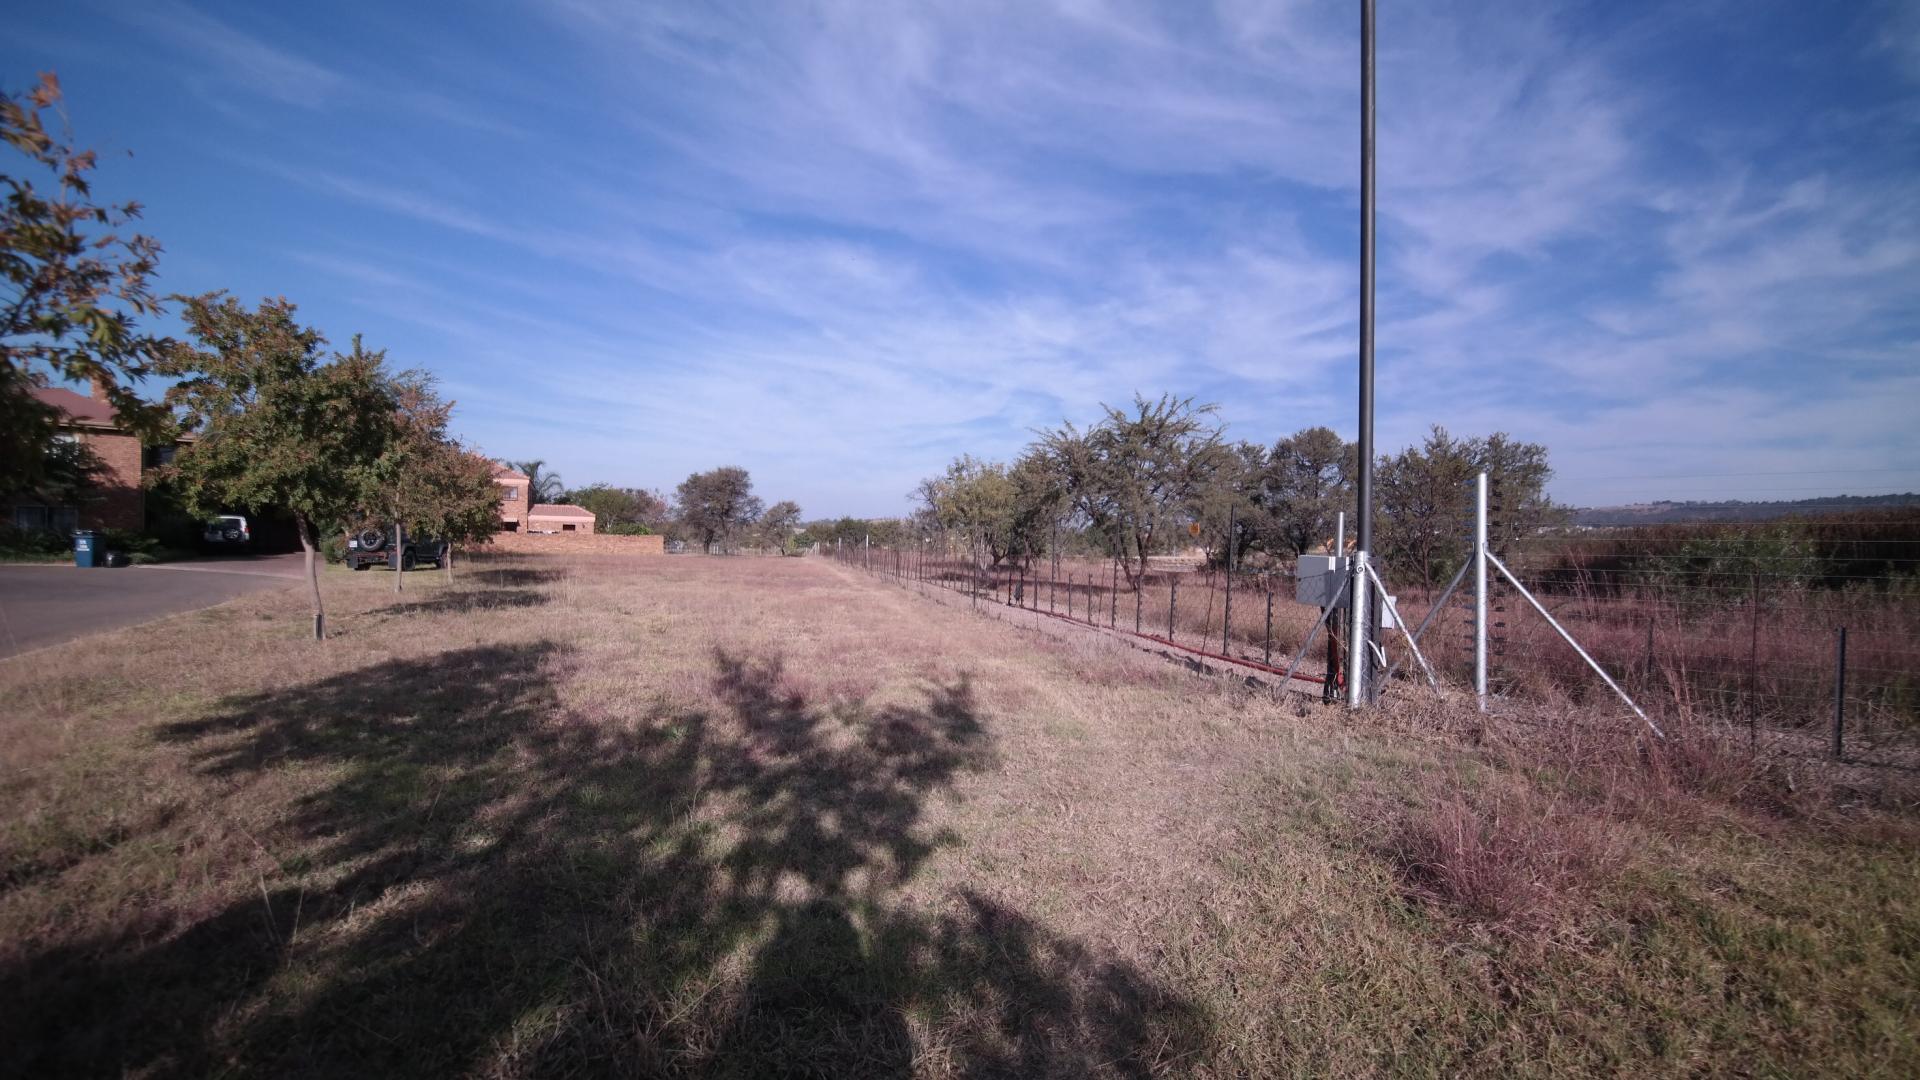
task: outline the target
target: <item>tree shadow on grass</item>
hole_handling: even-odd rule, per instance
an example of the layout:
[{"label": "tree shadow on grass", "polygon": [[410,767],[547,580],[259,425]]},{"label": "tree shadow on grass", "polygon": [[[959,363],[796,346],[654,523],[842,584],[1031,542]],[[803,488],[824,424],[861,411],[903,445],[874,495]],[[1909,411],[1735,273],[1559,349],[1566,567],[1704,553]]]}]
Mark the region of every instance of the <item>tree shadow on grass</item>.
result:
[{"label": "tree shadow on grass", "polygon": [[[522,587],[554,583],[564,580],[570,575],[565,569],[540,568],[517,566],[494,567],[485,563],[476,563],[465,573],[495,587]],[[456,576],[461,575],[460,571],[456,570]]]},{"label": "tree shadow on grass", "polygon": [[11,1019],[0,1065],[8,1074],[529,1075],[900,1076],[919,1070],[981,1075],[1142,1075],[1201,1046],[1198,1011],[1143,975],[970,892],[957,895],[944,913],[912,910],[891,898],[950,838],[923,822],[927,801],[993,756],[968,679],[928,687],[924,705],[813,704],[792,688],[780,663],[714,654],[713,707],[628,717],[567,709],[556,690],[573,659],[559,645],[469,648],[231,701],[215,716],[162,729],[162,739],[188,747],[211,785],[227,778],[238,792],[295,774],[310,786],[281,817],[252,829],[262,858],[229,874],[258,887],[210,912],[176,911],[89,941],[53,939],[0,969],[0,1006]]},{"label": "tree shadow on grass", "polygon": [[507,609],[523,609],[549,604],[552,598],[544,592],[519,588],[457,589],[435,593],[430,598],[419,600],[403,600],[378,609],[383,614],[469,614],[474,612]]}]

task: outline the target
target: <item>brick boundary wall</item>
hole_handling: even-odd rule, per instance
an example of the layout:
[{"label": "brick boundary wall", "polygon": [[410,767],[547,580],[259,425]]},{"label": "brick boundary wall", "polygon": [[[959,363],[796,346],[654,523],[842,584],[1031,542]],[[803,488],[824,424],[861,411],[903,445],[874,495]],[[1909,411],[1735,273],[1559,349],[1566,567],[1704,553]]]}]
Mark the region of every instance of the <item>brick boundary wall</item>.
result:
[{"label": "brick boundary wall", "polygon": [[491,544],[474,546],[471,550],[489,550],[503,553],[664,555],[664,537],[659,535],[628,535],[573,533],[538,534],[502,532],[495,535]]}]

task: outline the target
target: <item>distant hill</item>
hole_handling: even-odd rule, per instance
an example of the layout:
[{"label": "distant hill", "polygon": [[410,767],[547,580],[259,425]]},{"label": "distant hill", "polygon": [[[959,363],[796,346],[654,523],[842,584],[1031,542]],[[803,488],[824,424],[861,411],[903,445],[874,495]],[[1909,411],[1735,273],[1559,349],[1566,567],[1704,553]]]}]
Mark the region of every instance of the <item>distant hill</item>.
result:
[{"label": "distant hill", "polygon": [[1920,493],[1863,496],[1845,495],[1791,501],[1758,501],[1678,502],[1666,501],[1620,506],[1576,509],[1573,514],[1574,525],[1590,527],[1613,527],[1677,523],[1766,521],[1793,515],[1810,515],[1899,506],[1920,506]]}]

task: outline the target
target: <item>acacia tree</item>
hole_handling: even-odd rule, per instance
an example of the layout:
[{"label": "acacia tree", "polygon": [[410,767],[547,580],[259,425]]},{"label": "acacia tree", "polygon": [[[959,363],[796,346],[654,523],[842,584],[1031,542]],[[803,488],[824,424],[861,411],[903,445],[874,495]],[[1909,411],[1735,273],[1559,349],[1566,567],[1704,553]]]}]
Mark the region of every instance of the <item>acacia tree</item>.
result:
[{"label": "acacia tree", "polygon": [[985,559],[991,568],[1000,565],[1010,554],[1010,528],[1014,492],[1006,466],[964,455],[952,461],[942,475],[922,481],[916,493],[931,521],[940,528],[961,535],[974,556]]},{"label": "acacia tree", "polygon": [[161,249],[149,236],[122,233],[141,213],[137,202],[98,206],[91,201],[89,174],[97,163],[93,152],[74,149],[69,138],[48,132],[44,113],[56,110],[62,93],[55,75],[44,72],[37,87],[22,96],[0,94],[0,138],[26,158],[29,168],[50,174],[46,191],[11,171],[0,176],[0,275],[7,293],[0,305],[0,492],[31,489],[61,470],[62,462],[48,453],[59,414],[31,395],[52,377],[93,384],[102,390],[122,423],[151,438],[164,430],[164,413],[136,397],[120,380],[143,378],[159,355],[164,342],[136,330],[134,319],[162,310],[148,283]]},{"label": "acacia tree", "polygon": [[[461,447],[447,432],[454,403],[438,398],[430,375],[409,371],[396,376],[390,384],[394,402],[393,433],[381,455],[361,468],[362,509],[381,511],[393,527],[412,534],[439,537],[449,544],[444,563],[448,577],[452,574],[454,543],[488,540],[498,525],[500,490],[492,475],[492,462]],[[394,591],[402,592],[404,573],[394,574]],[[355,356],[363,353],[359,337],[352,344]],[[395,536],[396,552],[402,550],[400,537]]]},{"label": "acacia tree", "polygon": [[1102,405],[1106,417],[1083,433],[1071,424],[1043,433],[1039,444],[1075,512],[1105,540],[1133,583],[1144,573],[1157,539],[1190,515],[1195,499],[1228,461],[1228,451],[1221,443],[1221,426],[1212,419],[1218,407],[1167,394],[1154,401],[1136,395],[1133,413]]},{"label": "acacia tree", "polygon": [[1217,466],[1190,503],[1190,517],[1199,525],[1208,550],[1209,563],[1230,567],[1237,565],[1239,556],[1262,532],[1265,507],[1262,496],[1262,479],[1267,465],[1266,448],[1255,443],[1238,442],[1224,445]]},{"label": "acacia tree", "polygon": [[942,475],[922,481],[914,494],[922,503],[926,521],[940,528],[958,533],[994,568],[1009,560],[1027,560],[1045,550],[1048,532],[1057,518],[1060,504],[1057,487],[1043,455],[1028,453],[1011,467],[963,455],[953,461]]},{"label": "acacia tree", "polygon": [[1356,448],[1327,427],[1310,427],[1278,441],[1268,453],[1261,494],[1266,508],[1269,541],[1276,555],[1300,555],[1333,538],[1337,514],[1353,505],[1352,478],[1357,460]]},{"label": "acacia tree", "polygon": [[691,536],[698,539],[705,551],[711,552],[713,545],[719,543],[730,552],[733,538],[759,518],[764,504],[753,494],[750,476],[744,468],[729,466],[690,475],[677,489],[677,500],[680,510],[679,525]]},{"label": "acacia tree", "polygon": [[154,366],[157,372],[180,380],[166,395],[183,425],[197,436],[159,476],[174,483],[189,510],[204,517],[237,508],[285,510],[293,515],[304,554],[316,639],[324,638],[324,611],[315,558],[319,529],[344,519],[360,505],[366,466],[384,453],[395,431],[393,385],[382,370],[380,355],[360,350],[321,362],[322,335],[295,322],[295,306],[283,298],[264,300],[251,312],[223,292],[181,298],[186,329],[201,346],[171,342]]},{"label": "acacia tree", "polygon": [[1497,546],[1565,519],[1566,511],[1548,498],[1544,488],[1552,474],[1543,445],[1515,441],[1504,433],[1457,440],[1436,424],[1421,445],[1381,459],[1376,473],[1381,549],[1392,566],[1415,577],[1429,590],[1458,568],[1469,552],[1468,530],[1472,508],[1471,481],[1477,472],[1486,471],[1501,496],[1501,506],[1493,521],[1492,542]]},{"label": "acacia tree", "polygon": [[802,515],[802,509],[797,503],[790,500],[784,500],[771,505],[760,515],[756,528],[762,547],[772,547],[784,555],[791,550]]}]

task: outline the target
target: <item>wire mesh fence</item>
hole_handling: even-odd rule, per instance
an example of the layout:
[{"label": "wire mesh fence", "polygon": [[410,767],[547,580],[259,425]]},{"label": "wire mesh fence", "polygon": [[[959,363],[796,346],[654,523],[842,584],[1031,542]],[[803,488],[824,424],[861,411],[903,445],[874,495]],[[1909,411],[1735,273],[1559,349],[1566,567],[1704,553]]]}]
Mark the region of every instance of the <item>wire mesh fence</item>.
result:
[{"label": "wire mesh fence", "polygon": [[[1853,569],[1778,523],[1714,524],[1522,537],[1502,557],[1527,587],[1650,713],[1736,727],[1754,744],[1869,763],[1920,767],[1920,589],[1915,588],[1920,561],[1894,550],[1908,541],[1847,541],[1854,546],[1882,544],[1874,570]],[[1586,699],[1597,683],[1504,581],[1492,594],[1493,689],[1502,694]],[[1435,650],[1457,665],[1460,652],[1443,648],[1471,631],[1470,612],[1450,603]]]},{"label": "wire mesh fence", "polygon": [[1290,568],[1264,567],[1227,572],[1192,559],[1154,557],[1144,567],[1132,562],[1083,556],[1055,556],[993,563],[974,557],[951,537],[934,534],[918,546],[894,547],[847,545],[828,553],[848,565],[896,580],[954,591],[972,605],[998,605],[1042,618],[1060,620],[1306,684],[1337,687],[1340,683],[1336,653],[1318,647],[1305,657],[1298,652],[1321,615],[1318,609],[1294,603],[1294,576]]},{"label": "wire mesh fence", "polygon": [[[1709,528],[1551,533],[1510,539],[1498,555],[1527,589],[1646,712],[1664,725],[1710,725],[1731,730],[1757,750],[1911,769],[1920,766],[1920,559],[1897,541],[1860,541],[1852,550],[1878,559],[1870,566],[1797,551],[1779,526],[1715,523]],[[1290,681],[1331,698],[1344,683],[1339,611],[1332,612],[1324,634],[1301,652],[1323,610],[1296,601],[1293,566],[1277,560],[1230,570],[1195,559],[1155,558],[1144,567],[1118,560],[1057,555],[995,564],[976,556],[955,536],[935,533],[899,547],[844,546],[832,554],[847,564],[896,579],[954,591],[972,605],[993,605],[1087,626]],[[1499,701],[1553,702],[1619,709],[1613,694],[1519,593],[1496,573],[1489,594],[1490,692]],[[1420,650],[1445,683],[1471,687],[1473,617],[1470,590],[1463,589],[1434,611],[1445,578],[1403,572],[1386,583],[1408,628],[1425,624]],[[1387,693],[1426,693],[1398,633],[1384,635],[1382,648],[1396,676]]]}]

